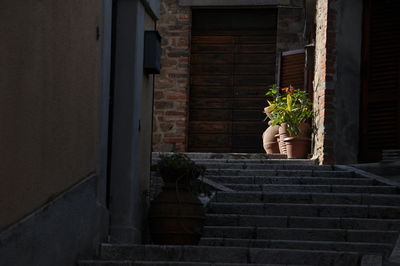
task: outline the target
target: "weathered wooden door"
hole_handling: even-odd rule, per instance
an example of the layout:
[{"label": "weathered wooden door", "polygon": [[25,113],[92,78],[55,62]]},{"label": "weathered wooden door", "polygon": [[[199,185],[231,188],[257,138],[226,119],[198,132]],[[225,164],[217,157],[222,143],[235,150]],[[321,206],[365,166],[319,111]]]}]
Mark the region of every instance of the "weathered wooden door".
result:
[{"label": "weathered wooden door", "polygon": [[266,127],[262,111],[266,104],[264,95],[267,87],[275,82],[276,40],[276,9],[252,9],[246,10],[233,9],[229,10],[193,10],[190,96],[189,127],[189,151],[210,152],[263,152],[261,136]]},{"label": "weathered wooden door", "polygon": [[366,0],[364,3],[364,29],[362,74],[362,85],[361,135],[360,142],[360,161],[367,162],[378,161],[381,159],[382,149],[400,148],[400,21],[398,13],[400,9],[400,1],[396,0],[386,0],[382,1],[374,0]]}]

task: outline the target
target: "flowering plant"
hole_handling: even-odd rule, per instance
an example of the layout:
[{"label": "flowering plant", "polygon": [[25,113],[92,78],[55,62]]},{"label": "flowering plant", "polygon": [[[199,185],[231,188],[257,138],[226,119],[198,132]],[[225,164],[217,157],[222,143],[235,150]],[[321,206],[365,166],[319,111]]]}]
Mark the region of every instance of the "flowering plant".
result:
[{"label": "flowering plant", "polygon": [[295,88],[291,86],[284,88],[279,89],[274,83],[265,95],[269,98],[268,102],[269,106],[264,108],[264,112],[271,121],[271,125],[276,125],[286,123],[288,133],[292,136],[297,136],[301,133],[299,127],[300,123],[305,122],[306,119],[311,118],[313,113],[312,108],[312,104],[308,96],[307,92]]}]

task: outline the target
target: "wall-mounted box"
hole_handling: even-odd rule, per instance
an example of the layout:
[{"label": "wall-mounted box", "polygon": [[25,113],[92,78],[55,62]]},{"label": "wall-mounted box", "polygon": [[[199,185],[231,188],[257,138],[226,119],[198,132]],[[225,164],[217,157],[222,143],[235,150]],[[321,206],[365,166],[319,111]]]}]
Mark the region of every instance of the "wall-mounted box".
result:
[{"label": "wall-mounted box", "polygon": [[158,74],[160,73],[161,65],[161,37],[158,31],[145,31],[144,42],[144,70],[149,74]]}]

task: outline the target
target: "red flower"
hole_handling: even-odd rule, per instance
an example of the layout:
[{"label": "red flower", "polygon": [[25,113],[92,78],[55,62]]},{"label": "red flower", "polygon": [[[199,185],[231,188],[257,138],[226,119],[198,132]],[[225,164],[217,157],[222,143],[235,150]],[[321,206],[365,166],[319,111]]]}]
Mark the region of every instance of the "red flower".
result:
[{"label": "red flower", "polygon": [[281,91],[285,93],[290,93],[288,94],[293,95],[295,91],[294,87],[290,85],[290,86],[285,88],[281,88]]}]

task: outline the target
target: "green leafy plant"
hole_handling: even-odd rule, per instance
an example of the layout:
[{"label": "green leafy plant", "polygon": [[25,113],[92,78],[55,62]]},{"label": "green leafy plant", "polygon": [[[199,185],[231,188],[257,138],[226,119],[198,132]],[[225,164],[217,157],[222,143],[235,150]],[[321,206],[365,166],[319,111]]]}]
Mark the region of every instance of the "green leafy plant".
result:
[{"label": "green leafy plant", "polygon": [[300,123],[304,122],[313,115],[312,104],[308,96],[307,92],[290,86],[286,88],[278,89],[275,83],[268,91],[266,95],[268,99],[268,106],[264,108],[264,112],[271,121],[271,125],[279,125],[286,123],[288,133],[292,136],[297,136],[301,133],[299,127]]},{"label": "green leafy plant", "polygon": [[171,155],[160,155],[160,161],[156,164],[156,169],[165,182],[177,182],[175,183],[190,185],[194,181],[201,175],[203,175],[206,170],[204,166],[195,164],[189,157],[184,154],[180,153],[175,153]]}]

